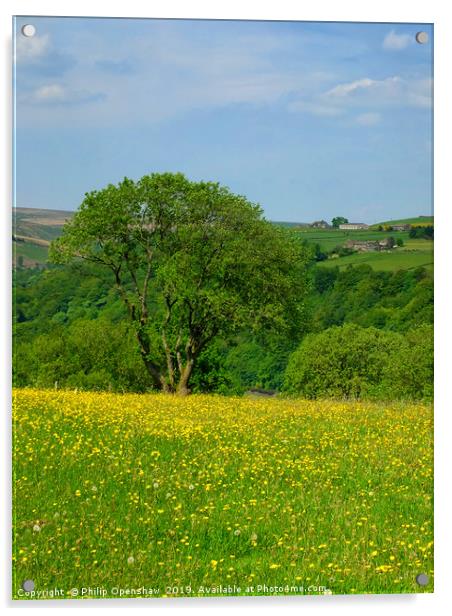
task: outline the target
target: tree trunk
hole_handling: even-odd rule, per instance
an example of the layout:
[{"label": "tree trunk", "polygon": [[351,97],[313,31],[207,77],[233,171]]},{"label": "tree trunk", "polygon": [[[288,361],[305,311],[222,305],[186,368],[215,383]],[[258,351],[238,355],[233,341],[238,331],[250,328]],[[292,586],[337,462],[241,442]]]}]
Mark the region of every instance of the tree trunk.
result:
[{"label": "tree trunk", "polygon": [[145,337],[138,329],[137,334],[137,339],[139,344],[141,357],[150,376],[152,380],[155,387],[159,390],[168,391],[168,387],[164,377],[161,372],[158,366],[148,359],[150,351],[149,345]]},{"label": "tree trunk", "polygon": [[193,369],[194,363],[194,359],[187,360],[187,362],[181,374],[177,387],[177,393],[182,396],[190,394],[191,392],[189,388],[189,382]]}]

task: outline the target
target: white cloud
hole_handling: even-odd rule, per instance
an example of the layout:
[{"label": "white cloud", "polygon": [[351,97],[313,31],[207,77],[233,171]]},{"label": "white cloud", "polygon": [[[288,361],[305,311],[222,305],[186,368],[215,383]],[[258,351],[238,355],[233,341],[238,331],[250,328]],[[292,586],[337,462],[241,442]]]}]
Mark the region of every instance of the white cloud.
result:
[{"label": "white cloud", "polygon": [[325,96],[340,97],[344,97],[356,90],[368,88],[372,86],[377,82],[371,79],[367,78],[362,78],[364,79],[357,80],[350,83],[340,84],[336,86],[327,92],[326,92]]},{"label": "white cloud", "polygon": [[324,96],[327,98],[329,97],[334,99],[341,98],[352,98],[356,96],[367,95],[371,89],[372,93],[372,96],[387,96],[391,95],[391,92],[395,92],[401,82],[401,78],[397,76],[393,76],[382,80],[374,80],[366,77],[352,82],[338,85],[326,92]]},{"label": "white cloud", "polygon": [[[23,86],[19,102],[41,108],[52,105],[51,123],[68,121],[65,106],[81,102],[79,114],[71,108],[72,121],[106,125],[116,122],[141,122],[156,125],[188,112],[238,105],[261,107],[276,105],[292,112],[332,118],[350,113],[350,119],[367,112],[379,112],[381,105],[429,106],[431,97],[428,88],[409,84],[399,77],[378,80],[365,73],[360,78],[341,81],[340,77],[349,74],[349,65],[343,66],[332,58],[326,66],[321,52],[332,40],[329,35],[315,41],[288,33],[284,36],[273,34],[267,29],[264,37],[254,31],[245,33],[239,27],[227,32],[218,24],[208,38],[203,31],[184,28],[182,23],[155,22],[151,35],[118,38],[113,46],[92,32],[80,31],[75,38],[68,38],[64,49],[56,48],[45,35],[31,38],[19,37],[22,57],[35,58],[20,68],[19,74],[27,77],[28,92]],[[343,54],[357,51],[355,42],[350,52],[348,40],[336,36],[335,40]],[[108,105],[91,106],[87,116],[84,103],[98,100],[103,97],[108,99]],[[32,49],[23,47],[33,40],[38,42]],[[358,48],[359,53],[366,51],[366,45],[360,42]],[[321,53],[313,55],[312,45]],[[39,111],[41,122],[45,113]]]},{"label": "white cloud", "polygon": [[[88,120],[83,110],[77,116],[80,120],[104,124],[120,118],[121,122],[142,118],[144,122],[156,125],[187,111],[218,108],[234,105],[265,106],[272,105],[289,98],[299,91],[309,92],[316,91],[334,78],[334,73],[326,73],[322,66],[298,60],[299,44],[298,37],[273,35],[267,31],[264,36],[253,33],[243,34],[240,27],[233,34],[216,25],[216,36],[201,36],[177,24],[160,22],[153,26],[153,36],[125,37],[116,41],[114,47],[106,45],[90,32],[79,32],[75,40],[69,39],[64,49],[56,48],[48,39],[34,50],[36,56],[28,76],[28,91],[23,87],[19,102],[40,107],[52,104],[55,108],[50,122],[67,121],[65,104],[87,101],[86,92],[103,92],[108,99],[108,105],[91,109]],[[107,70],[123,66],[126,61],[134,70]],[[290,58],[287,65],[281,64],[280,56]],[[70,64],[67,56],[76,59],[76,63]],[[61,57],[56,61],[54,56],[58,51]],[[21,78],[26,74],[21,66]],[[68,81],[70,75],[70,91]]]},{"label": "white cloud", "polygon": [[62,85],[56,84],[52,84],[50,85],[46,85],[39,88],[34,91],[33,97],[36,102],[61,102],[67,100],[68,93]]},{"label": "white cloud", "polygon": [[381,119],[381,114],[376,112],[369,112],[360,114],[356,117],[355,121],[358,125],[365,126],[373,126],[379,123]]},{"label": "white cloud", "polygon": [[17,36],[16,43],[16,62],[33,62],[39,60],[49,52],[50,44],[49,36],[46,34],[41,36],[37,35],[31,37],[27,37],[20,35]]},{"label": "white cloud", "polygon": [[338,85],[321,95],[323,102],[329,101],[333,105],[341,105],[356,106],[363,105],[375,107],[388,106],[430,107],[432,103],[432,79],[406,79],[399,76],[392,76],[385,79],[377,80],[365,78],[348,83]]},{"label": "white cloud", "polygon": [[366,77],[346,83],[339,84],[322,93],[310,97],[301,95],[289,104],[289,110],[325,116],[338,116],[346,113],[350,110],[363,110],[355,119],[358,124],[370,126],[379,122],[381,118],[380,112],[382,108],[391,107],[404,107],[427,108],[432,105],[432,79],[405,79],[399,76],[392,76],[385,79],[379,80]]},{"label": "white cloud", "polygon": [[383,49],[392,51],[395,50],[401,50],[406,48],[415,41],[413,35],[403,34],[398,34],[392,29],[385,37],[382,44]]},{"label": "white cloud", "polygon": [[44,85],[39,87],[22,97],[21,102],[36,105],[71,105],[83,103],[99,101],[105,98],[104,94],[97,92],[92,92],[85,90],[78,90],[56,83]]}]

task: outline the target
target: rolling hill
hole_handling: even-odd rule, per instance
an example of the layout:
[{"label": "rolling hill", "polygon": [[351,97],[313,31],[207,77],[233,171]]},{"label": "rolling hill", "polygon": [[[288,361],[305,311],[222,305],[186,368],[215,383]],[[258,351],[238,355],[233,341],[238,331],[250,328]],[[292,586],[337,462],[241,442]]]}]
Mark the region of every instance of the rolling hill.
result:
[{"label": "rolling hill", "polygon": [[376,229],[380,226],[387,226],[408,224],[414,226],[425,226],[434,224],[434,216],[419,216],[410,218],[390,220],[377,223],[371,226],[372,229]]},{"label": "rolling hill", "polygon": [[[18,207],[13,210],[13,265],[23,267],[45,267],[50,242],[61,234],[64,223],[72,217],[75,212],[59,210],[26,208]],[[393,270],[414,268],[422,265],[429,269],[433,268],[433,241],[410,239],[407,231],[391,232],[394,237],[403,239],[405,246],[389,253],[356,254],[338,259],[322,261],[319,265],[345,267],[350,264],[368,263],[375,269]],[[347,239],[377,240],[388,236],[388,231],[378,231],[378,226],[397,224],[426,225],[433,225],[434,216],[417,217],[387,221],[371,226],[369,230],[355,231],[345,231],[337,229],[313,229],[306,223],[284,223],[275,221],[276,224],[295,228],[303,239],[311,243],[319,244],[321,250],[330,251],[336,246],[344,244]]]},{"label": "rolling hill", "polygon": [[71,218],[73,212],[58,210],[26,208],[18,208],[13,209],[13,261],[14,265],[19,264],[24,267],[43,266],[46,262],[49,243],[61,234],[62,227],[67,220]]}]

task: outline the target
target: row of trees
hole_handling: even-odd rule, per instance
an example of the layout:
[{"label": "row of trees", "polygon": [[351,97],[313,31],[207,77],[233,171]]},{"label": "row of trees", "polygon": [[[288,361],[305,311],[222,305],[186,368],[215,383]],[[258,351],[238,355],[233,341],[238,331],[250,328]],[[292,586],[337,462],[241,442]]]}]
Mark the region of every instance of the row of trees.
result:
[{"label": "row of trees", "polygon": [[311,316],[309,327],[311,331],[319,332],[332,326],[347,323],[354,323],[362,326],[401,332],[407,332],[421,325],[433,323],[433,277],[423,268],[395,272],[375,271],[368,265],[363,264],[340,270],[336,268],[312,268],[312,282],[313,288],[308,301],[309,311]]},{"label": "row of trees", "polygon": [[426,225],[424,226],[414,226],[410,229],[409,233],[409,237],[411,238],[424,239],[433,240],[434,234],[434,229],[433,225]]},{"label": "row of trees", "polygon": [[[75,266],[38,271],[23,270],[16,272],[15,295],[16,314],[15,333],[15,383],[20,386],[53,387],[56,381],[60,387],[75,387],[94,390],[109,389],[116,391],[146,391],[152,386],[137,345],[134,331],[121,300],[109,285],[109,273],[98,266],[79,264]],[[424,269],[395,272],[374,272],[367,264],[343,270],[309,267],[309,291],[304,303],[303,327],[292,336],[269,331],[261,332],[241,329],[233,337],[217,337],[200,354],[190,381],[192,392],[206,391],[227,394],[240,394],[253,387],[283,391],[289,359],[306,337],[346,324],[402,334],[402,339],[424,324],[431,324],[433,320],[433,281]],[[312,345],[312,361],[319,362],[316,344]]]},{"label": "row of trees", "polygon": [[[194,392],[210,391],[225,394],[242,394],[246,389],[258,386],[310,398],[431,399],[433,394],[433,330],[431,325],[422,325],[403,334],[396,332],[348,323],[341,326],[334,326],[317,333],[309,333],[292,353],[283,344],[267,346],[243,338],[232,347],[218,341],[202,355],[193,376],[191,385]],[[132,329],[124,323],[117,326],[101,318],[94,320],[78,320],[65,327],[60,326],[52,333],[38,335],[33,340],[19,344],[20,361],[16,365],[15,384],[19,386],[78,388],[85,390],[133,391],[142,392],[149,390],[149,378],[135,343]]]}]

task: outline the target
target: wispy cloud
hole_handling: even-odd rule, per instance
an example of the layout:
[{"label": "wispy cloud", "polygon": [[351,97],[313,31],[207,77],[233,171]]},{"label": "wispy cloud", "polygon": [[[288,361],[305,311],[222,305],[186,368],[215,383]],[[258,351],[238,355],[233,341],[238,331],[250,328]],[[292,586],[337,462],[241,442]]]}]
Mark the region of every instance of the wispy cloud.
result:
[{"label": "wispy cloud", "polygon": [[26,103],[38,105],[70,105],[81,104],[90,102],[101,101],[105,99],[105,94],[98,92],[91,92],[84,90],[75,90],[57,83],[53,83],[42,86],[23,96],[21,100]]},{"label": "wispy cloud", "polygon": [[[432,105],[432,81],[428,79],[405,79],[398,76],[392,76],[381,80],[365,77],[349,82],[338,84],[326,91],[309,98],[302,97],[290,103],[289,110],[309,113],[320,116],[341,116],[350,110],[363,109],[357,120],[358,124],[365,125],[377,124],[381,117],[381,112],[387,107],[403,107],[426,108]],[[368,111],[369,107],[373,110]]]},{"label": "wispy cloud", "polygon": [[32,79],[43,77],[52,77],[61,76],[76,65],[76,60],[74,56],[55,49],[48,34],[44,34],[31,37],[26,37],[19,35],[16,40],[16,50],[15,61],[20,69],[22,75]]},{"label": "wispy cloud", "polygon": [[30,37],[18,36],[16,40],[16,62],[35,62],[47,54],[50,49],[50,41],[48,33],[43,35],[37,35]]},{"label": "wispy cloud", "polygon": [[382,44],[383,49],[391,51],[403,50],[404,49],[414,42],[413,36],[409,34],[398,34],[392,29],[385,37]]},{"label": "wispy cloud", "polygon": [[[351,118],[368,113],[382,113],[382,108],[391,105],[417,107],[428,107],[431,103],[431,86],[398,76],[377,79],[365,73],[361,77],[356,69],[334,57],[326,63],[322,56],[332,43],[346,54],[368,51],[368,44],[358,40],[351,42],[349,38],[301,31],[297,36],[290,30],[280,31],[269,27],[261,31],[234,24],[227,28],[220,24],[209,25],[209,37],[199,23],[190,25],[177,22],[152,22],[152,29],[144,32],[140,21],[136,35],[103,39],[90,31],[82,30],[62,48],[53,44],[52,33],[39,35],[30,39],[18,36],[18,60],[21,79],[25,77],[23,91],[29,93],[18,101],[38,105],[73,105],[71,121],[98,125],[114,125],[117,121],[157,126],[187,113],[241,106],[277,109],[281,112],[303,113],[330,119],[351,113]],[[98,101],[108,98],[108,105],[77,112],[75,106]],[[401,45],[409,35],[400,35],[392,31],[387,36],[391,45]],[[49,122],[67,122],[65,112],[55,110]]]},{"label": "wispy cloud", "polygon": [[333,217],[346,202],[350,219],[369,221],[388,219],[397,211],[406,215],[424,211],[431,198],[431,156],[426,144],[431,136],[431,45],[410,44],[415,31],[415,25],[175,20],[124,20],[41,17],[34,20],[37,36],[27,39],[19,32],[25,18],[16,19],[17,183],[17,201],[43,207],[76,207],[85,192],[127,175],[134,178],[151,171],[183,171],[189,178],[217,180],[264,206],[268,218],[305,221],[318,216]]},{"label": "wispy cloud", "polygon": [[399,76],[392,76],[381,80],[366,78],[336,86],[325,94],[325,98],[335,102],[339,101],[351,105],[363,104],[383,107],[388,106],[429,107],[432,103],[432,79],[403,78]]},{"label": "wispy cloud", "polygon": [[364,78],[352,82],[338,85],[331,89],[325,93],[325,97],[329,97],[333,98],[340,97],[345,97],[354,92],[361,89],[366,89],[376,85],[378,82],[369,78]]}]

